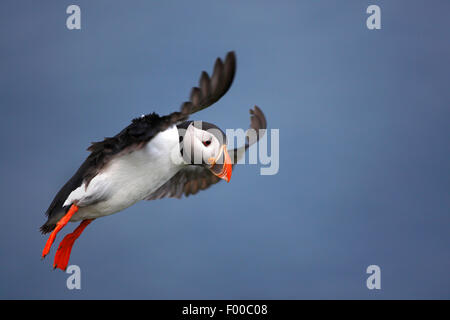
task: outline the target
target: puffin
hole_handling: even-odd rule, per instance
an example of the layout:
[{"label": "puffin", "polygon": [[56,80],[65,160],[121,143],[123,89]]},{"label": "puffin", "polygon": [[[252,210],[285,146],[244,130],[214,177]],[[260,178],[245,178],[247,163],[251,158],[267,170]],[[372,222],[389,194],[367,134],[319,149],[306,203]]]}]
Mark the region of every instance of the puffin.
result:
[{"label": "puffin", "polygon": [[107,137],[102,141],[92,143],[88,149],[90,153],[75,173],[63,186],[56,195],[45,213],[48,220],[39,228],[42,234],[51,233],[42,252],[42,259],[48,255],[58,233],[69,222],[80,222],[73,232],[66,235],[60,243],[56,251],[53,264],[54,269],[66,270],[74,243],[88,225],[95,219],[113,214],[123,210],[142,200],[153,200],[165,198],[180,198],[195,194],[212,186],[220,181],[230,181],[234,165],[245,155],[245,151],[263,136],[267,127],[266,119],[261,109],[257,106],[250,110],[250,127],[247,131],[244,145],[227,151],[226,133],[217,126],[209,122],[188,120],[189,116],[211,106],[223,97],[231,87],[236,71],[236,54],[230,50],[224,60],[217,57],[211,77],[205,70],[201,74],[198,87],[192,87],[189,100],[181,104],[180,110],[161,117],[154,112],[134,119],[129,125],[113,137]]}]

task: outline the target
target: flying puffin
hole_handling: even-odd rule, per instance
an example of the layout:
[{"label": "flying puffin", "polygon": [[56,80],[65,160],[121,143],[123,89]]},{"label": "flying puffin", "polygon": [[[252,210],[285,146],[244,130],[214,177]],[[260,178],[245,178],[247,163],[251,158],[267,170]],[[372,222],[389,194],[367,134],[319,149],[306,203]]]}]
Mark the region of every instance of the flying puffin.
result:
[{"label": "flying puffin", "polygon": [[[182,103],[180,111],[162,117],[155,113],[147,114],[133,120],[131,124],[116,135],[94,143],[87,149],[91,153],[76,172],[57,193],[46,212],[48,219],[40,229],[43,234],[51,233],[42,252],[42,259],[48,254],[58,232],[69,222],[82,221],[73,232],[66,235],[60,243],[55,255],[53,267],[66,270],[73,244],[87,226],[95,219],[121,211],[141,200],[153,200],[167,197],[180,198],[208,188],[221,180],[230,181],[233,165],[244,155],[246,150],[264,134],[267,126],[265,116],[257,106],[250,110],[251,122],[246,141],[245,146],[227,151],[225,133],[215,125],[207,122],[187,121],[189,116],[214,104],[230,89],[236,70],[236,58],[234,52],[228,52],[224,62],[217,57],[212,76],[203,70],[199,82],[199,86],[192,89],[189,101]],[[251,128],[255,134],[249,135]]]}]

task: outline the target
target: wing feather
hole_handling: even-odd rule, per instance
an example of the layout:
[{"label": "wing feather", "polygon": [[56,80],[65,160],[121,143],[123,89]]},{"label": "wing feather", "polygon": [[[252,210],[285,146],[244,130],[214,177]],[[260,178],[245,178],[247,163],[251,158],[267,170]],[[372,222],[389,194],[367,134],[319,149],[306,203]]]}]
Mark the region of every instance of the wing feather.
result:
[{"label": "wing feather", "polygon": [[234,79],[236,68],[236,57],[234,52],[229,52],[226,57],[224,62],[219,58],[217,58],[212,75],[210,78],[207,72],[203,71],[199,81],[199,87],[192,88],[190,98],[190,102],[193,104],[189,114],[193,114],[210,106],[219,100],[230,88]]}]

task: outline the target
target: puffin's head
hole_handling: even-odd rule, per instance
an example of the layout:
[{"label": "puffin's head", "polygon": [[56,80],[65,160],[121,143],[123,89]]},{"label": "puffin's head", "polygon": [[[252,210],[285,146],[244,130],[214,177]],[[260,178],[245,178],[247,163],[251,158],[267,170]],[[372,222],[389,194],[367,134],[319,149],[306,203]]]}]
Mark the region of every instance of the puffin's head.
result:
[{"label": "puffin's head", "polygon": [[177,126],[180,138],[180,150],[185,162],[191,165],[201,165],[206,167],[215,175],[229,182],[232,174],[232,163],[226,147],[226,135],[222,130],[213,124],[201,121],[187,121]]}]

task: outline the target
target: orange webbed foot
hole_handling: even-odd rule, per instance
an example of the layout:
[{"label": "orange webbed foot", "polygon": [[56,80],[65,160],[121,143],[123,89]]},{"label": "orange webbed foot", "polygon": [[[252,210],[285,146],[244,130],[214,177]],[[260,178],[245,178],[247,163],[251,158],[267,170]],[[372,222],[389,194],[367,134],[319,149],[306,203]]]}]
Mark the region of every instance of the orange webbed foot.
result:
[{"label": "orange webbed foot", "polygon": [[72,204],[70,208],[63,218],[60,219],[57,223],[55,228],[50,235],[43,250],[42,254],[42,258],[46,258],[45,257],[49,252],[52,245],[58,233],[69,221],[74,214],[78,211],[79,207],[73,204]]},{"label": "orange webbed foot", "polygon": [[83,220],[77,228],[71,233],[66,235],[59,245],[55,255],[53,267],[54,269],[58,268],[64,271],[67,267],[70,257],[71,251],[75,241],[81,234],[88,224],[89,225],[93,219],[89,219],[87,220]]}]

